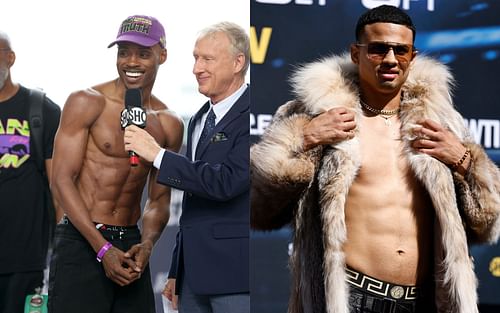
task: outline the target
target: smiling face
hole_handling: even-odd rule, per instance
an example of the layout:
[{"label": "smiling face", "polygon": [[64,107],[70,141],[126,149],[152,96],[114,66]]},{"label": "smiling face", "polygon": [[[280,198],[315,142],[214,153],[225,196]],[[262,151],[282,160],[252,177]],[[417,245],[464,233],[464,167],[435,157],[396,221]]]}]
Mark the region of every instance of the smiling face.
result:
[{"label": "smiling face", "polygon": [[117,62],[116,64],[119,75],[122,81],[127,88],[152,88],[155,81],[159,66],[164,63],[167,57],[167,52],[157,44],[151,47],[146,47],[131,43],[123,42],[118,44]]},{"label": "smiling face", "polygon": [[244,65],[245,58],[242,53],[236,53],[227,35],[222,32],[217,32],[197,39],[193,53],[195,60],[193,71],[198,83],[198,89],[200,93],[210,98],[214,104],[233,94],[243,83],[243,77],[241,73]]},{"label": "smiling face", "polygon": [[361,89],[363,93],[380,94],[394,94],[400,92],[401,87],[408,77],[410,65],[417,52],[413,49],[413,33],[409,28],[403,25],[388,23],[374,23],[365,26],[363,34],[358,45],[354,43],[351,47],[351,57],[354,63],[358,65]]}]

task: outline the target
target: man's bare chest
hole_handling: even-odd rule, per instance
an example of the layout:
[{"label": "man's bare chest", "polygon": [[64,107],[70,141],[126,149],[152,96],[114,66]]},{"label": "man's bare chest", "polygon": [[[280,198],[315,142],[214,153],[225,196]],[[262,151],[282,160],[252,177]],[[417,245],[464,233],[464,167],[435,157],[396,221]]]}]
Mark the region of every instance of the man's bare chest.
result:
[{"label": "man's bare chest", "polygon": [[373,118],[364,120],[365,123],[360,127],[359,138],[360,142],[361,164],[360,174],[371,175],[384,175],[391,174],[400,177],[408,172],[409,166],[405,151],[405,145],[401,138],[400,134],[399,123],[394,123],[391,125],[386,125],[382,119],[375,119]]},{"label": "man's bare chest", "polygon": [[[128,157],[128,151],[125,151],[124,144],[124,130],[121,125],[120,120],[121,110],[105,110],[93,124],[89,131],[89,145],[93,145],[99,152],[109,157],[114,157],[121,158]],[[146,124],[146,129],[155,139],[158,143],[162,144],[165,139],[158,119],[154,113],[147,113]]]}]

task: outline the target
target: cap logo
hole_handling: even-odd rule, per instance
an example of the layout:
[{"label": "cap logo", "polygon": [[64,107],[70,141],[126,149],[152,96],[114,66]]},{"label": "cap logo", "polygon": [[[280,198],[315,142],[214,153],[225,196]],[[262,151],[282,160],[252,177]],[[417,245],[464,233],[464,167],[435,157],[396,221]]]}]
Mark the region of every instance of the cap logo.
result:
[{"label": "cap logo", "polygon": [[165,32],[163,27],[159,21],[155,18],[150,16],[134,15],[127,18],[122,22],[118,30],[118,34],[115,41],[108,45],[108,48],[120,42],[129,42],[146,47],[151,47],[156,44],[160,44],[161,48],[165,48],[166,41],[165,38]]},{"label": "cap logo", "polygon": [[135,17],[127,19],[123,22],[121,27],[120,34],[122,34],[128,32],[135,32],[142,33],[146,35],[149,35],[152,24],[152,21],[148,19],[139,17]]}]

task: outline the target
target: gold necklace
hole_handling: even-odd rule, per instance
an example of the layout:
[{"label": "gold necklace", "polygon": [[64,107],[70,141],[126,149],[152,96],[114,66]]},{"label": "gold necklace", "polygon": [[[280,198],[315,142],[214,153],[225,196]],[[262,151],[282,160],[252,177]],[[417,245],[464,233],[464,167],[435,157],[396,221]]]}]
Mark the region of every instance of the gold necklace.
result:
[{"label": "gold necklace", "polygon": [[380,117],[384,119],[384,123],[388,126],[392,125],[390,118],[395,115],[399,113],[400,109],[399,107],[395,109],[391,110],[382,110],[374,108],[365,103],[364,101],[360,100],[360,103],[364,109],[368,110],[370,112],[375,114]]}]

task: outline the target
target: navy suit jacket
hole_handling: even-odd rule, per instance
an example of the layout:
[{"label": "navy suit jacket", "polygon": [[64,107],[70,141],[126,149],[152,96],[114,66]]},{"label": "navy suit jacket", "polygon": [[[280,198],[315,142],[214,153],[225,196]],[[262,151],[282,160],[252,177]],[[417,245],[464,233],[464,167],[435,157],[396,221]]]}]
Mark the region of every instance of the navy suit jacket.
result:
[{"label": "navy suit jacket", "polygon": [[186,156],[168,151],[164,154],[159,172],[158,182],[184,191],[179,231],[177,235],[168,277],[176,278],[176,290],[179,294],[181,281],[185,279],[192,291],[198,295],[211,295],[249,292],[249,186],[249,115],[250,91],[248,87],[223,118],[216,126],[210,140],[197,149],[194,163],[192,159],[192,133],[197,120],[210,108],[208,102],[191,118],[188,128],[187,152]]}]

